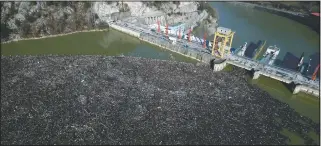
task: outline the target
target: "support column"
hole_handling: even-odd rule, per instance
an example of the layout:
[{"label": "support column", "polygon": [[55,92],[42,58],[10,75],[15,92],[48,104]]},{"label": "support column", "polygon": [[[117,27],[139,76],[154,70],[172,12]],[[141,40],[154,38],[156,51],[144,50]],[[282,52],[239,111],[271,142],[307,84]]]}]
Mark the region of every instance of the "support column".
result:
[{"label": "support column", "polygon": [[261,71],[255,71],[253,77],[253,79],[258,79],[261,73],[259,72]]},{"label": "support column", "polygon": [[216,38],[216,31],[214,37],[214,38],[212,46],[212,53],[213,57],[215,54],[214,50],[215,52],[214,48],[215,50],[215,46],[216,42],[215,44]]},{"label": "support column", "polygon": [[214,64],[213,68],[213,72],[215,72],[223,70],[227,64],[226,65],[226,61],[219,63],[215,63],[214,61],[213,66]]},{"label": "support column", "polygon": [[300,92],[301,88],[301,86],[300,85],[296,85],[293,91],[293,94],[296,94]]}]

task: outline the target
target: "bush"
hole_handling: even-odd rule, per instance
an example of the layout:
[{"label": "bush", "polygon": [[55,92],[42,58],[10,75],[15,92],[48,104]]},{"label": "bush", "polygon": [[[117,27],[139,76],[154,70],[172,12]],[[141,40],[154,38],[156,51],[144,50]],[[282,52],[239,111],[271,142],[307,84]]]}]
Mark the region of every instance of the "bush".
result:
[{"label": "bush", "polygon": [[173,1],[173,4],[176,4],[178,7],[180,4],[180,2],[178,1]]},{"label": "bush", "polygon": [[27,22],[25,21],[23,22],[21,28],[22,26],[22,37],[28,37],[30,35],[31,29],[31,25]]},{"label": "bush", "polygon": [[48,0],[47,5],[50,6],[55,5],[53,6],[58,6],[62,3],[58,1],[49,1]]},{"label": "bush", "polygon": [[[157,8],[159,10],[160,10],[162,5],[165,3],[169,3],[170,2],[160,1],[155,1],[153,2],[142,2],[148,7],[152,7],[153,6]],[[178,3],[179,5],[179,2],[172,2],[176,4]]]},{"label": "bush", "polygon": [[18,9],[16,9],[16,7],[14,3],[15,2],[11,2],[11,6],[10,11],[8,15],[8,19],[9,18],[15,17],[13,16],[18,13]]},{"label": "bush", "polygon": [[9,38],[10,33],[12,32],[7,26],[7,24],[3,23],[1,23],[1,32],[0,30],[1,35],[1,39],[5,39],[5,40]]},{"label": "bush", "polygon": [[214,8],[213,8],[208,4],[204,2],[199,2],[198,10],[201,11],[206,10],[209,14],[211,16],[214,18],[217,18],[217,14]]},{"label": "bush", "polygon": [[121,8],[118,10],[121,12],[126,12],[130,11],[129,6],[125,3],[124,5],[122,2]]},{"label": "bush", "polygon": [[101,21],[98,23],[98,28],[100,29],[104,29],[109,28],[109,26],[107,22]]},{"label": "bush", "polygon": [[84,7],[86,10],[90,8],[91,8],[91,6],[92,2],[88,1],[85,1],[84,3]]},{"label": "bush", "polygon": [[40,17],[37,15],[27,15],[26,18],[27,21],[31,23],[35,22],[37,20],[37,16]]},{"label": "bush", "polygon": [[31,3],[30,1],[31,5],[37,5],[37,1],[31,1]]}]

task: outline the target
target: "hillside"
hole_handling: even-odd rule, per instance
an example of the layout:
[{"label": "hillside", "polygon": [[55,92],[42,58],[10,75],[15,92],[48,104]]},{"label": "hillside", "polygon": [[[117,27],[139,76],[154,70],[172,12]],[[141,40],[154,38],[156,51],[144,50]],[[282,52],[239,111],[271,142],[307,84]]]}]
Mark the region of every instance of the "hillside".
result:
[{"label": "hillside", "polygon": [[69,2],[66,1],[62,2],[20,2],[16,1],[14,2],[1,2],[1,42],[12,40],[18,40],[22,38],[38,37],[66,33],[76,31],[108,27],[108,22],[115,20],[123,19],[130,16],[140,17],[141,16],[159,11],[167,15],[168,19],[176,20],[176,18],[188,13],[197,13],[197,11],[206,11],[210,13],[207,20],[210,20],[209,27],[216,28],[216,22],[215,15],[212,15],[213,11],[207,8],[200,7],[198,2],[73,2],[75,1]]}]

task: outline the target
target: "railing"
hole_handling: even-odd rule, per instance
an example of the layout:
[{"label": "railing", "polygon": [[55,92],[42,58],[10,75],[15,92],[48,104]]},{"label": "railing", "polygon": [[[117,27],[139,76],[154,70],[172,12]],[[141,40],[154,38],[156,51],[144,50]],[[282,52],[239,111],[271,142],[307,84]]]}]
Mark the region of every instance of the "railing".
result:
[{"label": "railing", "polygon": [[[287,69],[276,66],[268,65],[264,65],[259,62],[246,57],[234,55],[231,55],[229,59],[230,61],[246,68],[251,68],[258,69],[265,72],[265,73],[288,80],[293,81],[298,83],[303,84],[309,87],[311,87],[319,89],[319,86],[317,82],[315,81],[310,81],[304,80],[305,77],[292,70]],[[239,61],[243,61],[247,63],[245,64],[243,64]],[[256,65],[251,65],[251,63]],[[296,76],[300,76],[300,78],[299,78]]]},{"label": "railing", "polygon": [[274,65],[266,65],[267,67],[271,67],[271,68],[279,70],[284,71],[288,73],[295,74],[297,74],[297,72],[295,72],[295,71],[284,68],[279,67]]}]

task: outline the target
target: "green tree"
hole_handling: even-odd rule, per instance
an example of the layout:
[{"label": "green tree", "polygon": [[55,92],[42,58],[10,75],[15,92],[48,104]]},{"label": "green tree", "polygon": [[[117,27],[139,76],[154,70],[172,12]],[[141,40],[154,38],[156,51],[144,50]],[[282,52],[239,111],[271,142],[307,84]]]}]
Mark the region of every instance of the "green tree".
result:
[{"label": "green tree", "polygon": [[1,39],[3,39],[7,40],[8,39],[10,34],[10,33],[13,31],[9,29],[7,25],[8,24],[2,23],[1,24],[1,32],[0,30],[1,35]]}]

